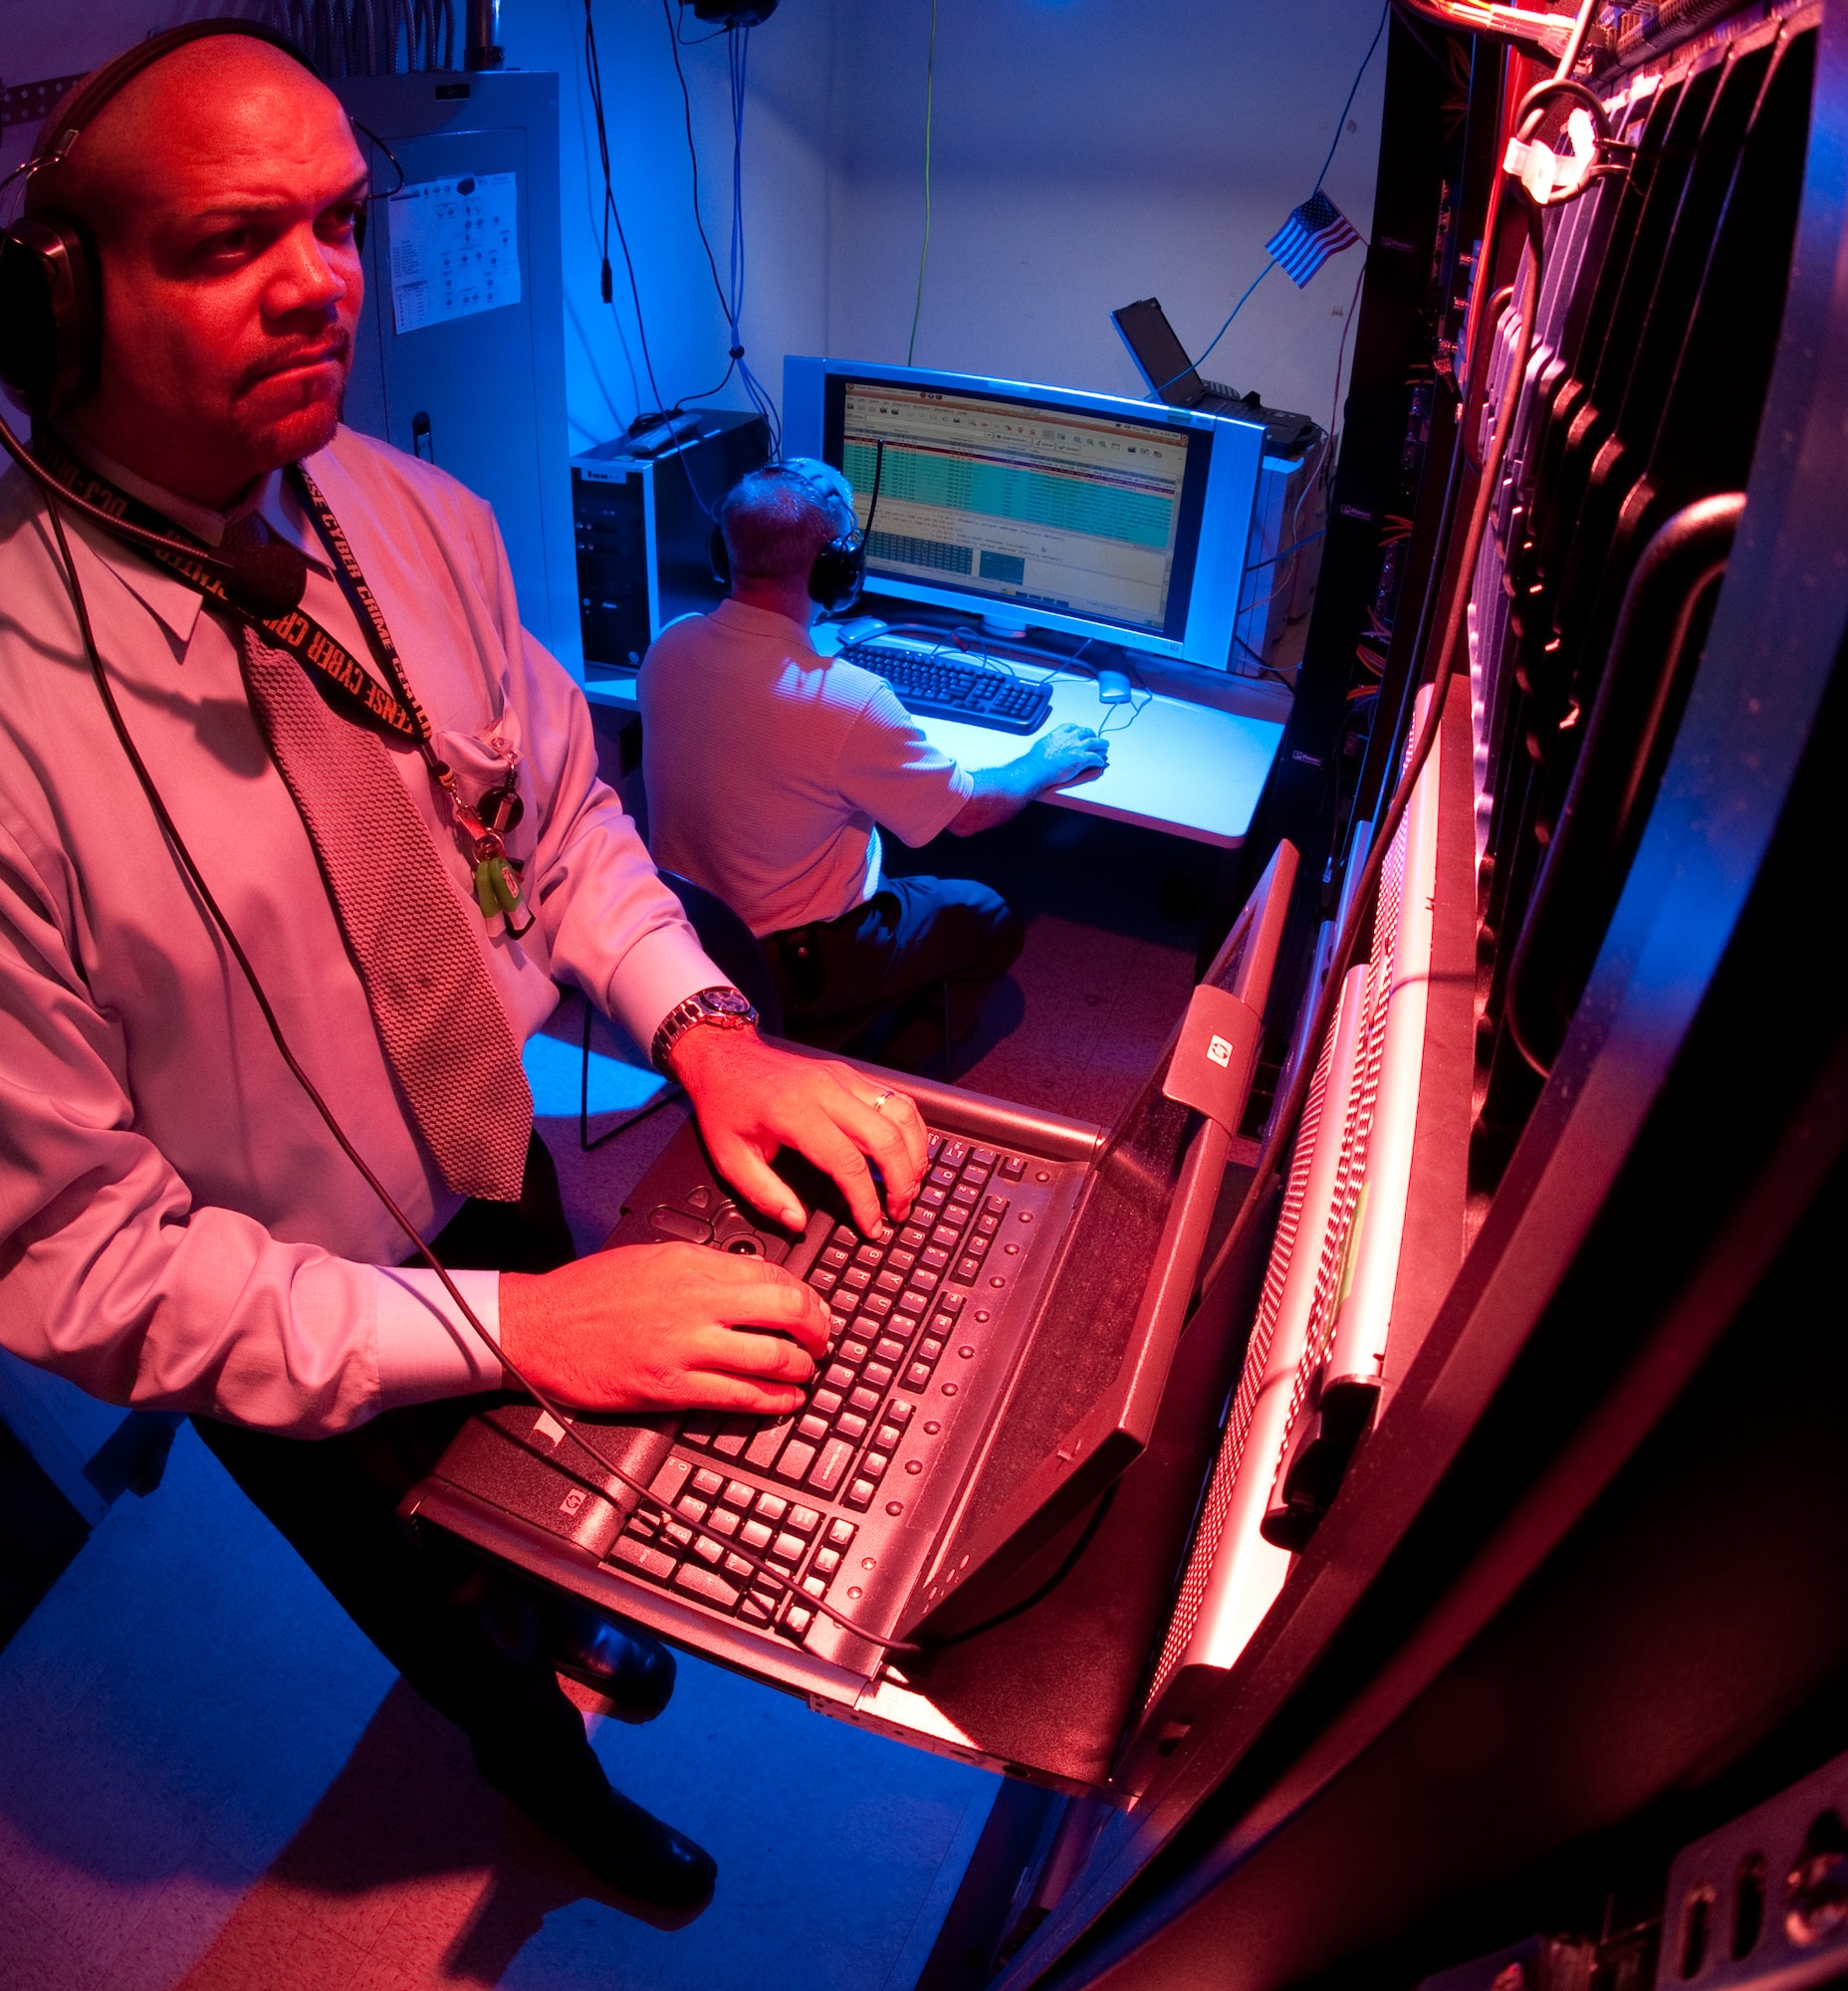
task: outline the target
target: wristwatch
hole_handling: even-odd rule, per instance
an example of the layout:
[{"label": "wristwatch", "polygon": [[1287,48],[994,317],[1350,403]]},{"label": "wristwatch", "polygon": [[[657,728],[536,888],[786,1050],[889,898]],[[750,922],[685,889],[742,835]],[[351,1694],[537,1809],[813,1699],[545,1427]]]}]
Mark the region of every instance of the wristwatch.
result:
[{"label": "wristwatch", "polygon": [[705,1024],[727,1029],[741,1029],[757,1024],[760,1015],[747,996],[734,987],[721,985],[697,991],[670,1009],[657,1028],[650,1045],[650,1063],[666,1076],[673,1076],[668,1060],[674,1047],[689,1029]]}]

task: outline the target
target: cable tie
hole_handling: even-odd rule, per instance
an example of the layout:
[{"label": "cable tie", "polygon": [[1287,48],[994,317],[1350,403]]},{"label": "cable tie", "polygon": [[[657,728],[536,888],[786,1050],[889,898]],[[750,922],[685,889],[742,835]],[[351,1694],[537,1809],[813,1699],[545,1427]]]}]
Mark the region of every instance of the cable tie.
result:
[{"label": "cable tie", "polygon": [[730,358],[735,361],[741,360],[745,354],[745,347],[741,345],[736,345],[728,348]]}]

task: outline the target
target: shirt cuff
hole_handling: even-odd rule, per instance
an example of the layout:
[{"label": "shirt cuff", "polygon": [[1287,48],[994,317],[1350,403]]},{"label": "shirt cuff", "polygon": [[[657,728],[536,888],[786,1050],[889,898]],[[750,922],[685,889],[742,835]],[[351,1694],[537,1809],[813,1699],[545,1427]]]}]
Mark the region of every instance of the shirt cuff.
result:
[{"label": "shirt cuff", "polygon": [[461,1314],[436,1274],[426,1267],[377,1267],[376,1356],[381,1410],[505,1388],[506,1374],[496,1352],[499,1332],[498,1302],[500,1273],[492,1270],[456,1270],[449,1275],[495,1344],[488,1348]]},{"label": "shirt cuff", "polygon": [[662,927],[645,934],[625,953],[608,986],[605,1008],[625,1027],[645,1057],[656,1030],[669,1011],[689,996],[709,987],[730,986],[729,978],[714,965],[685,927]]}]

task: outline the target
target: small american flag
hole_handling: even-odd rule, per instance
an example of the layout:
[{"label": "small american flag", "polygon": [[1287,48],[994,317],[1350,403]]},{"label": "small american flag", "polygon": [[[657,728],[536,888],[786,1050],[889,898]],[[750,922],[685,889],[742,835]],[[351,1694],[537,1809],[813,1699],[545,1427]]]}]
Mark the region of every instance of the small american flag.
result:
[{"label": "small american flag", "polygon": [[1268,252],[1299,288],[1305,287],[1330,256],[1360,241],[1359,234],[1327,196],[1318,189],[1307,200],[1292,210],[1284,224],[1266,246]]}]

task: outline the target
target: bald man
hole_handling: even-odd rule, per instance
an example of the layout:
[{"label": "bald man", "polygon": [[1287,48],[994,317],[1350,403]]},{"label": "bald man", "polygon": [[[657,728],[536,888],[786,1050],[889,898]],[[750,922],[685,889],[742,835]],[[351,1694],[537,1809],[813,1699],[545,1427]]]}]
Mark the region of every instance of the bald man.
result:
[{"label": "bald man", "polygon": [[651,646],[638,677],[651,849],[663,866],[725,899],[764,944],[792,1037],[837,1047],[873,1025],[884,1031],[876,1055],[909,1070],[939,1056],[973,1031],[992,991],[1020,954],[1025,928],[1001,896],[978,881],[884,874],[881,828],[916,848],[946,831],[962,837],[1009,820],[1041,794],[1096,775],[1108,762],[1107,741],[1078,725],[1053,726],[1006,766],[971,773],[932,746],[884,680],[847,660],[820,656],[808,638],[818,610],[809,579],[821,548],[855,528],[851,487],[836,468],[800,457],[745,476],[719,507],[732,577],[730,598],[709,615],[682,617]]},{"label": "bald man", "polygon": [[[877,1162],[890,1217],[907,1214],[926,1152],[916,1110],[846,1069],[773,1051],[699,946],[596,770],[586,708],[567,674],[521,627],[508,563],[489,509],[443,474],[339,424],[363,283],[355,238],[367,175],[341,105],[298,58],[227,23],[194,40],[179,31],[28,180],[27,211],[87,230],[100,269],[101,342],[76,400],[34,421],[39,461],[111,508],[213,548],[288,542],[308,562],[299,615],[252,628],[176,570],[68,516],[69,576],[39,488],[13,471],[0,493],[0,1343],[114,1403],[192,1413],[206,1441],[407,1678],[470,1734],[481,1769],[627,1895],[684,1913],[710,1895],[711,1858],[609,1788],[554,1667],[597,1681],[631,1719],[657,1713],[672,1683],[672,1659],[641,1635],[524,1591],[452,1544],[409,1542],[394,1507],[511,1363],[566,1403],[608,1411],[703,1406],[779,1415],[800,1406],[829,1324],[819,1299],[775,1266],[675,1243],[572,1258],[551,1162],[536,1137],[518,1049],[572,983],[621,1021],[686,1088],[719,1167],[771,1215],[801,1223],[803,1208],[772,1166],[786,1144],[833,1174],[862,1227],[884,1220],[867,1163]],[[365,1163],[454,1273],[488,1340],[475,1332],[360,1176],[291,1070],[114,728],[73,610],[80,589],[120,724],[257,976],[290,1049]]]}]

